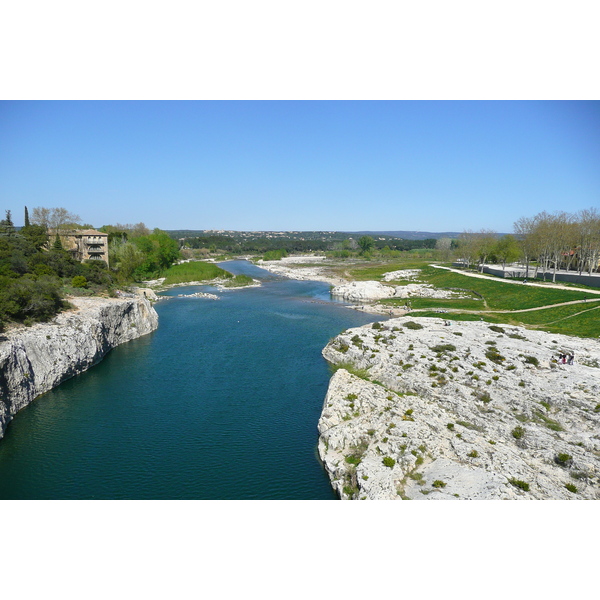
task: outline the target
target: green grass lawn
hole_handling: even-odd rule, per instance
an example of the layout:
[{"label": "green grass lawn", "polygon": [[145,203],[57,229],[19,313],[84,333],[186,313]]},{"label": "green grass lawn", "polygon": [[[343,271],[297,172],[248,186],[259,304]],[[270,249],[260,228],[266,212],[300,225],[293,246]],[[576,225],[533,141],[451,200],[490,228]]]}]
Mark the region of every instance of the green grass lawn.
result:
[{"label": "green grass lawn", "polygon": [[197,281],[207,281],[218,278],[228,279],[233,278],[232,274],[222,269],[213,263],[201,262],[190,262],[172,266],[163,274],[166,278],[164,284],[169,285]]},{"label": "green grass lawn", "polygon": [[422,279],[438,288],[458,288],[471,290],[483,296],[488,304],[489,309],[496,310],[515,310],[555,304],[576,300],[582,300],[590,295],[586,292],[535,287],[524,284],[517,285],[496,280],[489,280],[476,278],[431,267],[425,267],[422,272]]},{"label": "green grass lawn", "polygon": [[[539,287],[523,284],[509,283],[493,276],[483,279],[431,267],[426,261],[405,259],[398,261],[382,261],[348,265],[347,271],[356,281],[372,280],[381,281],[384,273],[402,269],[421,269],[419,281],[441,289],[463,290],[470,293],[470,298],[451,300],[439,300],[427,298],[410,298],[412,309],[433,309],[427,311],[411,313],[415,317],[440,317],[451,320],[476,321],[482,319],[491,323],[503,323],[541,329],[546,331],[582,337],[600,337],[600,297],[588,293],[584,290],[571,289],[567,290]],[[390,306],[403,306],[407,299],[384,299],[379,304]],[[492,311],[513,311],[546,306],[551,308],[515,313],[495,313]],[[466,312],[437,313],[434,309],[453,309]],[[587,302],[564,306],[554,306],[565,302],[581,301],[587,298]],[[487,311],[473,313],[468,311]]]},{"label": "green grass lawn", "polygon": [[581,304],[558,307],[520,313],[464,313],[460,312],[439,314],[434,311],[427,311],[411,313],[411,318],[428,317],[442,318],[457,321],[477,321],[482,319],[487,322],[529,327],[549,332],[579,337],[588,337],[597,338],[600,334],[600,303],[596,303],[595,308],[591,308],[592,305]]}]

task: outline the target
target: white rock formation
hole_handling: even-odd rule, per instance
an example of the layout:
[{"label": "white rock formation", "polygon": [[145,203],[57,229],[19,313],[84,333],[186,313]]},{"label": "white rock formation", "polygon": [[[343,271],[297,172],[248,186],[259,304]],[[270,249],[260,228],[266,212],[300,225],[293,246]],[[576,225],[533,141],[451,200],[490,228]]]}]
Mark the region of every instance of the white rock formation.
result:
[{"label": "white rock formation", "polygon": [[12,330],[4,335],[0,342],[0,437],[14,414],[39,396],[67,379],[84,371],[98,362],[115,346],[149,333],[158,327],[158,315],[148,300],[141,298],[130,299],[77,297],[68,300],[78,309],[61,313],[50,322]]},{"label": "white rock formation", "polygon": [[332,296],[355,302],[374,302],[386,298],[408,298],[419,297],[445,299],[446,298],[457,298],[464,297],[464,295],[453,291],[437,289],[429,284],[409,284],[402,286],[391,286],[373,281],[357,281],[337,286],[333,288],[331,292]]},{"label": "white rock formation", "polygon": [[396,292],[394,287],[384,285],[378,282],[372,281],[356,281],[350,283],[341,285],[334,287],[331,291],[332,296],[355,302],[373,302],[385,298],[389,298],[394,296]]},{"label": "white rock formation", "polygon": [[[454,322],[445,326],[445,320],[403,317],[346,331],[330,342],[322,353],[329,362],[358,370],[359,377],[341,367],[332,378],[319,422],[319,452],[335,489],[343,499],[600,499],[600,342],[480,322]],[[574,365],[560,364],[555,360],[560,352],[575,352]],[[422,324],[422,329],[411,329],[410,323]]]},{"label": "white rock formation", "polygon": [[413,280],[417,278],[421,272],[420,269],[406,269],[404,270],[400,270],[389,272],[383,274],[383,280],[387,282],[397,280]]}]

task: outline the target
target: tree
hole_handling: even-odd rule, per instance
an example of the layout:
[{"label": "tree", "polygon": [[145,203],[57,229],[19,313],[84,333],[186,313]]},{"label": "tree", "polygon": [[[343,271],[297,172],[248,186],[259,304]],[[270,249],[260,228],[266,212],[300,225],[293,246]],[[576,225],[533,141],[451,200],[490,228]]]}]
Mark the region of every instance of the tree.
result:
[{"label": "tree", "polygon": [[61,207],[48,209],[43,207],[37,207],[32,210],[34,212],[30,222],[52,229],[54,233],[62,234],[66,230],[70,229],[74,225],[80,225],[81,219],[78,215],[71,213],[66,209]]},{"label": "tree", "polygon": [[41,225],[30,224],[22,228],[18,233],[30,242],[35,249],[39,251],[43,247],[47,245],[48,241],[48,236],[46,228]]},{"label": "tree", "polygon": [[358,239],[358,244],[361,250],[361,254],[366,254],[371,251],[374,245],[374,239],[370,236],[365,235]]},{"label": "tree", "polygon": [[436,242],[436,249],[439,250],[441,260],[448,261],[451,255],[452,245],[452,238],[439,238]]},{"label": "tree", "polygon": [[14,225],[12,221],[11,212],[10,210],[6,210],[6,214],[5,219],[0,221],[0,234],[10,236],[14,235],[15,231]]},{"label": "tree", "polygon": [[499,239],[493,249],[493,252],[503,265],[503,271],[505,271],[506,262],[510,263],[513,262],[519,258],[521,254],[521,251],[518,243],[514,236],[508,234]]},{"label": "tree", "polygon": [[24,209],[24,225],[25,227],[29,227],[30,225],[29,216],[27,206],[25,206]]}]

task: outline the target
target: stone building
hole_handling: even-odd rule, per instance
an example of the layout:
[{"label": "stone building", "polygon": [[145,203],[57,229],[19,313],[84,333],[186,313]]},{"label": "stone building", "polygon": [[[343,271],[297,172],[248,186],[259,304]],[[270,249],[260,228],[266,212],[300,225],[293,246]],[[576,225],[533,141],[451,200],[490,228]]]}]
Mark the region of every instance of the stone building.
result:
[{"label": "stone building", "polygon": [[[71,254],[72,258],[81,262],[87,260],[102,260],[109,264],[108,247],[108,235],[93,229],[87,229],[83,230],[77,230],[61,231],[59,235],[63,248]],[[49,242],[51,245],[56,236],[56,232],[49,229]]]}]

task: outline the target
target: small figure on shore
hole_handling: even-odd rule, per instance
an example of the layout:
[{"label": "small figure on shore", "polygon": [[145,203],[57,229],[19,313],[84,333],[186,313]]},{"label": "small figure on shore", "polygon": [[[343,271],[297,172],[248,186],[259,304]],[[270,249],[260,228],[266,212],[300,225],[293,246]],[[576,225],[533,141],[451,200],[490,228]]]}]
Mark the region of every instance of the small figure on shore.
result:
[{"label": "small figure on shore", "polygon": [[574,357],[574,353],[573,353],[569,355],[568,363],[569,365],[573,365]]},{"label": "small figure on shore", "polygon": [[558,358],[558,363],[564,363],[564,359],[565,357],[563,353],[559,353]]}]

